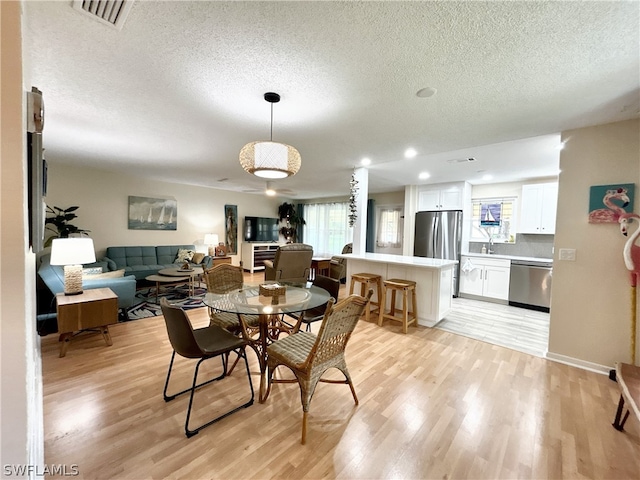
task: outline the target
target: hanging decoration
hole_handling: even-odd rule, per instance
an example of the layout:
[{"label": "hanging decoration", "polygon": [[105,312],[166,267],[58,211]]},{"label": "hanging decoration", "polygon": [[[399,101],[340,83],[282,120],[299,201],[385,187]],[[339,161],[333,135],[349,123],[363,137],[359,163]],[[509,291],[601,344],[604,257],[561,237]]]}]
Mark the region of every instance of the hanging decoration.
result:
[{"label": "hanging decoration", "polygon": [[357,220],[357,209],[356,200],[358,192],[358,182],[355,178],[355,170],[352,174],[350,182],[349,212],[349,226],[352,227],[354,226]]}]

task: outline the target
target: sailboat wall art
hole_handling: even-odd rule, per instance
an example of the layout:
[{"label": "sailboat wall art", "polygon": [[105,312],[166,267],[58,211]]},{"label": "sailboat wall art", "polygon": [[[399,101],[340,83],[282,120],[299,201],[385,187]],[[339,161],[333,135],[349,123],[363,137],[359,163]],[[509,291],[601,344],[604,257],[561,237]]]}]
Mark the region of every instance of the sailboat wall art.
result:
[{"label": "sailboat wall art", "polygon": [[493,203],[489,204],[481,203],[481,209],[480,226],[498,226],[501,224],[502,204],[498,203]]},{"label": "sailboat wall art", "polygon": [[129,210],[128,219],[128,228],[136,230],[177,230],[177,201],[173,198],[158,198],[134,196],[128,196],[128,203]]}]

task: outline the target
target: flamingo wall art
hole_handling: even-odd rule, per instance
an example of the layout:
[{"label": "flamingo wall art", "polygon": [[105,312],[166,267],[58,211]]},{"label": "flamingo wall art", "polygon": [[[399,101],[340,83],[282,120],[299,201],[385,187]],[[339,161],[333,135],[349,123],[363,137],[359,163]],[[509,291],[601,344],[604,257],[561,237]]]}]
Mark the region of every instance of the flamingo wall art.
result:
[{"label": "flamingo wall art", "polygon": [[592,186],[590,190],[589,211],[589,223],[617,223],[620,215],[631,212],[634,200],[634,184],[618,184],[612,185]]}]

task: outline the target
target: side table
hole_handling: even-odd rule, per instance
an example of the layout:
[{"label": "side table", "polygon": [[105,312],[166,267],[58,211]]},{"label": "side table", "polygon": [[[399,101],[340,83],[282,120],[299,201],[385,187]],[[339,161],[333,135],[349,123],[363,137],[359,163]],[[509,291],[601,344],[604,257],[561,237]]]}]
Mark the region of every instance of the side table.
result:
[{"label": "side table", "polygon": [[212,259],[212,267],[221,264],[230,264],[232,263],[231,259],[232,260],[230,256],[213,256]]},{"label": "side table", "polygon": [[86,330],[99,330],[108,345],[112,346],[112,340],[110,336],[108,325],[118,323],[118,297],[110,288],[99,288],[86,290],[80,295],[67,295],[60,293],[56,295],[58,329],[61,345],[59,357],[64,357],[71,340],[77,333]]}]

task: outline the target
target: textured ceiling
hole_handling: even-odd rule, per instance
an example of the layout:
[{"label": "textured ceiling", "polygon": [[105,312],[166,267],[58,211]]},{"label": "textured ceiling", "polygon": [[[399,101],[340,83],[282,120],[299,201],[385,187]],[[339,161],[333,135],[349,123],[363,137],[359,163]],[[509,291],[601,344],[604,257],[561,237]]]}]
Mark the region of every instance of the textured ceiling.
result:
[{"label": "textured ceiling", "polygon": [[[491,183],[557,175],[559,131],[638,117],[640,107],[639,2],[207,2],[135,1],[121,31],[98,22],[71,8],[71,1],[24,2],[25,77],[45,94],[46,119],[43,137],[47,161],[83,165],[164,180],[241,191],[262,191],[266,182],[242,171],[237,154],[246,142],[269,139],[270,106],[262,97],[267,90],[279,93],[283,100],[274,106],[273,139],[296,146],[302,155],[302,168],[296,176],[274,182],[277,188],[290,190],[289,198],[315,198],[347,194],[350,173],[364,156],[371,158],[369,189],[373,192],[400,190],[402,185],[465,180],[480,184],[482,174],[493,175]],[[418,98],[415,93],[424,86],[438,89],[431,98]],[[419,153],[410,161],[402,156],[408,146]],[[422,170],[432,174],[428,180],[417,180]],[[457,162],[472,156],[476,162]]]}]

